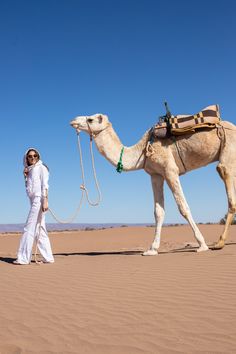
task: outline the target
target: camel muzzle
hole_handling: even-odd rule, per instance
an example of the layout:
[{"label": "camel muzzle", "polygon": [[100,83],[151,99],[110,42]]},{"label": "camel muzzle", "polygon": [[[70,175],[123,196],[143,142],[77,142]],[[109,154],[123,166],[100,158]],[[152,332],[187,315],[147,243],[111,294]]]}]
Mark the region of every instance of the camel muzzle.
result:
[{"label": "camel muzzle", "polygon": [[80,133],[79,124],[74,120],[70,122],[70,125],[75,129],[77,133]]},{"label": "camel muzzle", "polygon": [[80,126],[79,125],[75,120],[72,120],[70,123],[71,126],[76,129]]}]

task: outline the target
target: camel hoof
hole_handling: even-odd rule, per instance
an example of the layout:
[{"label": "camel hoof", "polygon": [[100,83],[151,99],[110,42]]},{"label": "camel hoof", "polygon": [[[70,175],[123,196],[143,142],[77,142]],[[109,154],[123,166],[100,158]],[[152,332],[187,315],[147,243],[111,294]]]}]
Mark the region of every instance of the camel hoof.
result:
[{"label": "camel hoof", "polygon": [[205,244],[204,244],[198,248],[197,251],[198,253],[201,252],[209,250],[208,246]]},{"label": "camel hoof", "polygon": [[154,256],[158,254],[158,251],[154,249],[150,249],[144,252],[143,253],[142,255],[145,256]]},{"label": "camel hoof", "polygon": [[220,241],[222,240],[219,241],[216,243],[212,245],[211,249],[213,250],[217,250],[222,249],[225,245],[224,241]]}]

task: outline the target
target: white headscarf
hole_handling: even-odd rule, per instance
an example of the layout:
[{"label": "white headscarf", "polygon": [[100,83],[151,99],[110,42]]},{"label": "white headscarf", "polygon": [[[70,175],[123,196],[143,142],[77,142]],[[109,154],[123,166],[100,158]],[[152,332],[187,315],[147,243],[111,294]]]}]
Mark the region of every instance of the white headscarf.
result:
[{"label": "white headscarf", "polygon": [[[44,165],[47,169],[49,172],[49,168],[42,162],[40,154],[38,150],[33,147],[29,148],[28,148],[24,155],[23,160],[23,164],[25,169],[26,167],[28,172],[29,172],[35,167],[40,165]],[[36,152],[38,155],[38,160],[36,164],[32,165],[28,165],[27,156],[29,152],[31,150]],[[25,184],[27,184],[27,173],[24,173],[25,180]]]},{"label": "white headscarf", "polygon": [[27,156],[29,152],[29,151],[33,150],[34,151],[38,154],[38,160],[37,164],[40,160],[41,162],[42,163],[39,151],[36,149],[32,147],[30,148],[28,148],[24,155],[23,159],[23,163],[24,167],[26,167],[30,168],[31,166],[32,165],[28,165]]}]

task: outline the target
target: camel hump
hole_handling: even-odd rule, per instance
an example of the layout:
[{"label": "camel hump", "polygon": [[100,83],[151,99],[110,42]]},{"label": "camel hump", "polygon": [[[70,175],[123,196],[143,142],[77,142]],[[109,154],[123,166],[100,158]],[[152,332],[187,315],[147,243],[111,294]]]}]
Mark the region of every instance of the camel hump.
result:
[{"label": "camel hump", "polygon": [[228,129],[235,131],[236,131],[236,127],[233,123],[226,121],[221,121],[220,124],[221,125],[225,128]]}]

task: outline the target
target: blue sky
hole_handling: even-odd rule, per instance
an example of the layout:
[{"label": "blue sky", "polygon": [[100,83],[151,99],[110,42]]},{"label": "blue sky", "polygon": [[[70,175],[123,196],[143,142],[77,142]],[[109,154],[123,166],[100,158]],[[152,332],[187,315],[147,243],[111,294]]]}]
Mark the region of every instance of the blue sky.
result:
[{"label": "blue sky", "polygon": [[[192,114],[211,104],[220,104],[222,119],[236,123],[236,104],[235,100],[236,82],[236,21],[236,3],[232,0],[221,1],[201,0],[196,1],[186,0],[97,0],[67,0],[13,1],[0,1],[0,43],[1,49],[0,64],[1,174],[0,192],[1,196],[0,223],[20,223],[25,221],[29,207],[24,188],[22,158],[25,150],[30,146],[35,146],[40,150],[43,159],[50,169],[50,206],[60,218],[68,218],[79,204],[81,176],[75,131],[69,126],[69,121],[78,115],[87,115],[99,112],[107,114],[124,145],[129,146],[135,144],[156,121],[159,116],[165,113],[163,102],[167,100],[173,114]],[[110,222],[134,222],[153,223],[153,199],[149,175],[142,171],[119,174],[94,148],[97,171],[103,198],[101,205],[95,208],[84,205],[76,222],[96,223]],[[226,212],[227,202],[223,185],[213,165],[191,172],[181,177],[182,185],[195,220],[199,222],[217,222]],[[96,199],[96,193],[92,179],[88,137],[83,135],[82,140],[87,185],[91,192],[91,198]],[[166,186],[166,222],[183,222],[169,190]],[[46,220],[54,222],[49,214]]]}]

